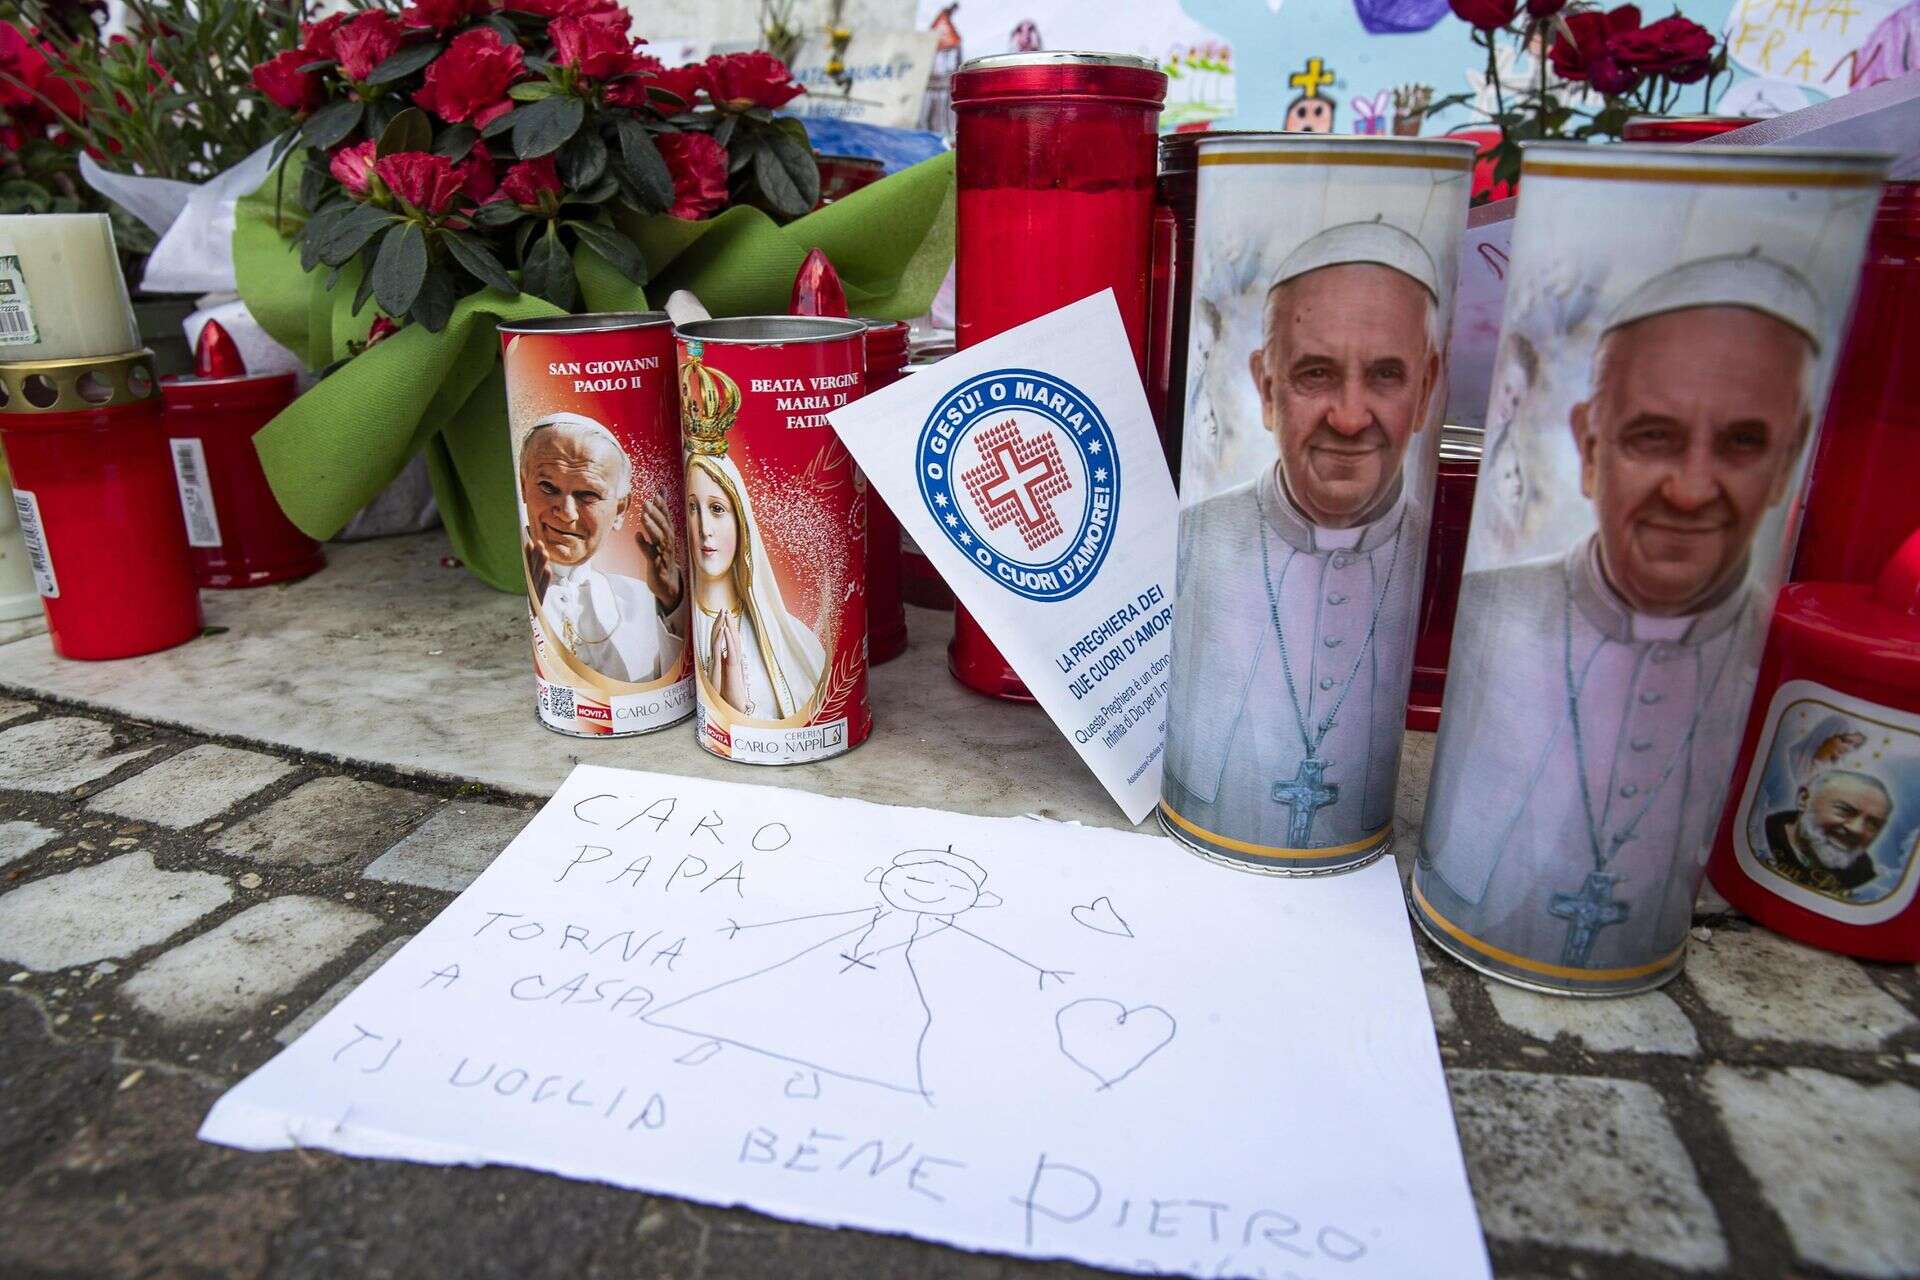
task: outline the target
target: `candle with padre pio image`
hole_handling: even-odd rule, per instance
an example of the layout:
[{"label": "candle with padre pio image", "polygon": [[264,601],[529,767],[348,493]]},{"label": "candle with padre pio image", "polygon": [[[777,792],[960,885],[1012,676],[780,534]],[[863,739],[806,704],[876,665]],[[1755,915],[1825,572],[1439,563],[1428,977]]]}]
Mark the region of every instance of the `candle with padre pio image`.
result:
[{"label": "candle with padre pio image", "polygon": [[708,752],[741,763],[789,765],[838,756],[863,742],[870,732],[866,585],[867,489],[826,415],[864,393],[866,325],[858,321],[820,317],[765,316],[699,321],[678,326],[677,339],[686,472],[686,534],[689,547],[699,744]]},{"label": "candle with padre pio image", "polygon": [[679,532],[684,528],[672,324],[664,312],[589,314],[501,324],[509,422],[519,503],[540,723],[560,733],[589,736],[647,733],[684,721],[694,709],[686,561]]},{"label": "candle with padre pio image", "polygon": [[1679,972],[1699,884],[1728,788],[1768,624],[1796,531],[1799,492],[1886,166],[1880,157],[1778,149],[1533,145],[1523,155],[1523,203],[1516,222],[1499,359],[1525,365],[1522,377],[1493,379],[1520,388],[1511,413],[1491,414],[1487,454],[1518,470],[1520,483],[1481,485],[1476,498],[1425,826],[1410,888],[1412,913],[1439,946],[1486,974],[1538,990],[1595,996],[1649,989]]},{"label": "candle with padre pio image", "polygon": [[1336,872],[1377,859],[1389,845],[1443,410],[1448,328],[1469,195],[1472,145],[1447,141],[1239,134],[1198,141],[1198,193],[1184,409],[1173,659],[1161,817],[1167,832],[1205,855],[1245,868],[1285,874]]}]

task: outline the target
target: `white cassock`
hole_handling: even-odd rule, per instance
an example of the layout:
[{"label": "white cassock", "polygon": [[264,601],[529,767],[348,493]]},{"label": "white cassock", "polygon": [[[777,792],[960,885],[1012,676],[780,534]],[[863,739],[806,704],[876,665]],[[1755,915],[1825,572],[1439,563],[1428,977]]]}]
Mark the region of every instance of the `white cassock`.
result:
[{"label": "white cassock", "polygon": [[[1400,496],[1379,520],[1339,531],[1309,524],[1280,492],[1271,467],[1260,479],[1210,498],[1183,512],[1181,520],[1164,798],[1174,813],[1210,833],[1272,848],[1324,848],[1364,841],[1388,827],[1392,820],[1428,515]],[[1295,782],[1306,754],[1262,576],[1262,538],[1295,689],[1309,733],[1339,704],[1337,715],[1316,754],[1338,796],[1313,810],[1306,840],[1299,843],[1294,804],[1275,798],[1275,786]]]},{"label": "white cassock", "polygon": [[[1693,616],[1658,617],[1633,613],[1603,580],[1592,537],[1566,555],[1468,575],[1463,582],[1431,791],[1427,804],[1418,884],[1435,912],[1484,943],[1548,964],[1600,970],[1653,964],[1681,944],[1725,797],[1756,676],[1758,611],[1753,590],[1744,584],[1723,602]],[[1581,749],[1577,755],[1568,692],[1569,666],[1577,704]],[[1608,885],[1588,883],[1595,870],[1620,878]],[[1608,862],[1596,868],[1595,841]]]},{"label": "white cassock", "polygon": [[669,630],[650,590],[638,578],[601,572],[587,564],[564,566],[548,562],[552,577],[538,612],[548,625],[548,642],[564,645],[583,666],[611,679],[637,684],[659,679],[679,661],[683,641]]}]

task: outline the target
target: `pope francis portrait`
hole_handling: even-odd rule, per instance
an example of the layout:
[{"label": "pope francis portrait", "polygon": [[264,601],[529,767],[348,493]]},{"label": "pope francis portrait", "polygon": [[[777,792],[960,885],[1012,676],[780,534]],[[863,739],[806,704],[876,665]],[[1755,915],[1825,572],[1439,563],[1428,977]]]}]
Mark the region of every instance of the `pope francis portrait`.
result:
[{"label": "pope francis portrait", "polygon": [[1527,963],[1585,970],[1657,968],[1686,933],[1695,888],[1719,818],[1752,690],[1767,597],[1749,573],[1756,536],[1790,490],[1809,430],[1824,308],[1804,276],[1755,252],[1691,260],[1639,285],[1609,314],[1592,356],[1588,395],[1569,414],[1581,494],[1591,506],[1595,529],[1561,554],[1465,576],[1416,886],[1430,914]]},{"label": "pope francis portrait", "polygon": [[[549,645],[558,646],[591,671],[613,680],[646,684],[674,671],[686,642],[684,577],[674,533],[677,521],[661,500],[635,501],[630,461],[614,436],[600,423],[578,414],[560,413],[544,417],[531,428],[521,445],[519,479],[526,522],[525,555],[539,623]],[[639,549],[645,579],[603,571],[592,563],[610,535],[630,527]]]},{"label": "pope francis portrait", "polygon": [[1312,236],[1284,260],[1265,293],[1262,340],[1247,365],[1279,457],[1254,480],[1194,504],[1182,513],[1163,811],[1176,830],[1205,844],[1210,836],[1259,850],[1355,850],[1383,842],[1390,831],[1428,511],[1410,497],[1403,468],[1416,441],[1430,439],[1444,356],[1445,323],[1435,262],[1417,238],[1383,221],[1340,224]]}]

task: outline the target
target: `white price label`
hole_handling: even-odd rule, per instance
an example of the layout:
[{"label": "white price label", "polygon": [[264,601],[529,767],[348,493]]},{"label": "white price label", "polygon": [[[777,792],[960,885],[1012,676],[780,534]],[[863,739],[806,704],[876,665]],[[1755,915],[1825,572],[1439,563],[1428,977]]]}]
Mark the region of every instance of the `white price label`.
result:
[{"label": "white price label", "polygon": [[183,515],[186,523],[189,545],[201,548],[217,548],[223,544],[207,470],[203,443],[197,438],[171,438],[170,443]]},{"label": "white price label", "polygon": [[58,598],[60,594],[51,556],[48,549],[36,497],[32,492],[15,488],[13,494],[16,511],[31,570],[34,577],[38,594],[47,599]]}]

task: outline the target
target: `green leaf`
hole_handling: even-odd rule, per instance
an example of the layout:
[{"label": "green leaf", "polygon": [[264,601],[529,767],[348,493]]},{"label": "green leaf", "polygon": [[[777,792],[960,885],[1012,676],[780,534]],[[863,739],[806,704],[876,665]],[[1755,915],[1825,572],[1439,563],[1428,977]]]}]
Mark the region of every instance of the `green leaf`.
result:
[{"label": "green leaf", "polygon": [[457,163],[464,160],[470,153],[480,138],[480,132],[470,125],[458,124],[446,128],[433,143],[432,153],[445,157]]},{"label": "green leaf", "polygon": [[327,150],[345,139],[360,123],[365,107],[359,100],[340,100],[321,108],[308,118],[302,127],[302,140],[309,146]]},{"label": "green leaf", "polygon": [[374,279],[372,270],[363,270],[352,304],[351,313],[356,316],[363,310],[367,302],[371,299],[374,285]]},{"label": "green leaf", "polygon": [[591,223],[575,221],[569,224],[583,244],[636,284],[645,285],[650,275],[645,260],[637,244],[620,232]]},{"label": "green leaf", "polygon": [[610,199],[622,189],[610,167],[595,183],[583,189],[570,193],[566,198],[568,203],[579,203],[600,204]]},{"label": "green leaf", "polygon": [[638,121],[625,116],[616,118],[616,127],[622,171],[631,184],[643,208],[649,212],[662,212],[672,205],[675,193],[672,176],[651,135]]},{"label": "green leaf", "polygon": [[299,204],[310,211],[316,210],[332,185],[332,177],[324,160],[316,162],[311,158],[302,168],[298,194]]},{"label": "green leaf", "polygon": [[574,136],[559,152],[557,158],[557,171],[562,181],[570,191],[588,188],[598,181],[606,171],[608,163],[608,149],[598,134],[591,130],[583,130]]},{"label": "green leaf", "polygon": [[514,109],[498,116],[481,129],[481,137],[490,139],[501,135],[516,127],[522,109]]},{"label": "green leaf", "polygon": [[376,150],[376,156],[386,156],[403,152],[426,152],[432,144],[432,124],[425,112],[415,107],[408,107],[395,116],[381,133]]},{"label": "green leaf", "polygon": [[428,254],[424,233],[418,224],[404,223],[388,233],[382,241],[372,269],[375,296],[383,310],[396,317],[408,314],[420,293],[427,274]]},{"label": "green leaf", "polygon": [[516,119],[512,132],[512,143],[515,154],[521,159],[535,158],[553,153],[575,135],[585,118],[585,104],[582,99],[570,96],[545,98],[514,111]]},{"label": "green leaf", "polygon": [[571,259],[550,222],[546,232],[530,248],[523,263],[522,286],[525,291],[544,298],[564,310],[571,311],[577,297],[577,285]]},{"label": "green leaf", "polygon": [[393,120],[406,109],[406,104],[393,97],[382,97],[371,100],[367,105],[367,111],[363,126],[368,137],[378,138]]},{"label": "green leaf", "polygon": [[485,227],[499,227],[509,225],[529,215],[510,199],[502,198],[479,205],[471,216],[474,224]]},{"label": "green leaf", "polygon": [[796,218],[810,211],[819,200],[818,169],[810,152],[795,142],[789,133],[777,129],[764,131],[757,140],[753,156],[753,180],[775,214],[788,218]]},{"label": "green leaf", "polygon": [[723,148],[727,147],[735,132],[738,124],[738,117],[729,115],[722,118],[712,131],[713,140]]},{"label": "green leaf", "polygon": [[508,91],[509,98],[522,102],[533,102],[560,95],[565,91],[560,86],[548,81],[530,81],[514,85]]},{"label": "green leaf", "polygon": [[448,231],[443,234],[443,241],[450,254],[461,267],[484,284],[511,296],[517,296],[519,289],[503,266],[481,241],[458,232]]},{"label": "green leaf", "polygon": [[432,265],[427,272],[411,309],[411,317],[423,326],[428,332],[437,333],[444,329],[458,298],[450,273],[438,265]]},{"label": "green leaf", "polygon": [[441,45],[436,42],[428,42],[422,44],[404,47],[374,68],[365,81],[370,85],[387,84],[401,79],[427,66],[441,51]]},{"label": "green leaf", "polygon": [[325,236],[316,243],[316,254],[320,260],[330,266],[343,264],[361,250],[376,233],[396,219],[392,215],[371,205],[358,205],[338,222],[328,226]]},{"label": "green leaf", "polygon": [[322,262],[319,253],[320,247],[332,234],[335,225],[350,213],[351,207],[331,206],[314,213],[307,221],[300,240],[302,272],[314,270]]}]

